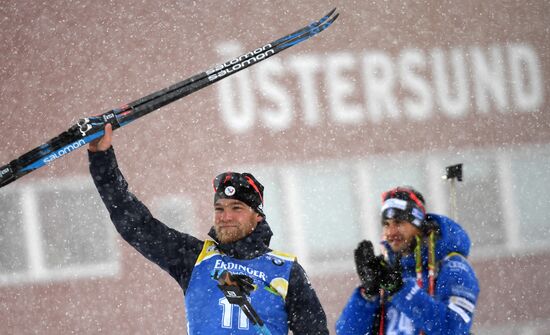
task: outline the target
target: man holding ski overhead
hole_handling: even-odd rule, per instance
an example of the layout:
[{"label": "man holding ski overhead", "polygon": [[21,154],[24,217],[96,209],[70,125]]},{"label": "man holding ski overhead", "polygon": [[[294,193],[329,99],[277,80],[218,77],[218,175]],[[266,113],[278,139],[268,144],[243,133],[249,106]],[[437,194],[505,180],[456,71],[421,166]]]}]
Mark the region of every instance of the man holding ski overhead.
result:
[{"label": "man holding ski overhead", "polygon": [[146,258],[158,265],[175,279],[182,289],[185,296],[188,334],[287,334],[289,330],[296,334],[328,334],[326,317],[318,298],[303,269],[297,262],[295,256],[271,250],[269,245],[272,234],[263,211],[263,186],[249,173],[224,172],[214,179],[214,223],[209,233],[211,240],[202,241],[185,233],[171,229],[153,217],[149,211],[128,189],[128,185],[118,167],[112,145],[112,126],[107,124],[104,137],[90,143],[89,150],[90,171],[96,186],[116,228],[123,238]]},{"label": "man holding ski overhead", "polygon": [[361,241],[355,251],[355,262],[361,285],[353,293],[338,320],[336,326],[336,334],[390,334],[395,335],[432,334],[468,334],[472,325],[475,306],[479,292],[478,281],[473,269],[466,258],[469,252],[470,242],[468,235],[457,223],[447,217],[426,212],[424,197],[410,186],[395,188],[383,193],[381,215],[384,255],[375,256],[372,243],[368,241]]}]

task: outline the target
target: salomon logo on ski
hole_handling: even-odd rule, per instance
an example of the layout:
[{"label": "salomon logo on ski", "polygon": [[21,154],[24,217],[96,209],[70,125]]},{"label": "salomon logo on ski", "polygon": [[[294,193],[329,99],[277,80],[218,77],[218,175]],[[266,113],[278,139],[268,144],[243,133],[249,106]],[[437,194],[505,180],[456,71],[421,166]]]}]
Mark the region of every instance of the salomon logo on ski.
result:
[{"label": "salomon logo on ski", "polygon": [[46,157],[44,160],[45,163],[48,163],[69,153],[73,151],[86,144],[86,142],[82,139],[77,142],[69,145]]},{"label": "salomon logo on ski", "polygon": [[339,14],[333,9],[327,15],[296,31],[252,51],[210,68],[208,70],[127,104],[120,108],[113,109],[101,115],[81,119],[78,123],[56,137],[28,152],[11,162],[9,166],[2,167],[0,171],[0,187],[4,186],[17,179],[45,165],[50,162],[67,154],[104,135],[104,128],[107,123],[113,124],[113,131],[149,113],[212,84],[226,77],[255,64],[316,35],[327,28],[335,21]]},{"label": "salomon logo on ski", "polygon": [[[241,56],[223,64],[218,66],[211,70],[207,71],[207,74],[217,71],[221,71],[213,75],[209,75],[208,79],[211,81],[223,76],[228,75],[234,72],[239,70],[244,67],[249,66],[270,56],[276,53],[274,50],[270,50],[264,51],[268,48],[272,48],[270,43],[262,48],[259,48],[247,54]],[[228,69],[222,70],[226,67],[230,67]]]}]

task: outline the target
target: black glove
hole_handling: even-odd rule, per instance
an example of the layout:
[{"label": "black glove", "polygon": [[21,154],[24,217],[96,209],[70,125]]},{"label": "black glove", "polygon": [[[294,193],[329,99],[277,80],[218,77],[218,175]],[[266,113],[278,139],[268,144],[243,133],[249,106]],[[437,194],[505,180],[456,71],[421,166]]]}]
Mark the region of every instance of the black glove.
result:
[{"label": "black glove", "polygon": [[382,287],[389,297],[401,289],[403,285],[402,272],[400,261],[400,257],[397,257],[394,264],[391,265],[384,261],[382,263],[382,267],[380,279],[380,287]]},{"label": "black glove", "polygon": [[236,282],[239,287],[247,294],[245,295],[250,295],[250,293],[256,289],[253,279],[246,275],[242,274],[231,274],[231,279]]},{"label": "black glove", "polygon": [[215,280],[217,280],[219,285],[236,286],[241,290],[242,290],[244,294],[248,295],[256,289],[253,279],[246,275],[242,274],[234,274],[226,270],[212,270],[211,277]]},{"label": "black glove", "polygon": [[382,276],[383,266],[383,256],[375,256],[372,242],[364,240],[359,244],[354,253],[355,259],[356,269],[362,284],[365,294],[369,297],[375,296],[379,293],[381,276]]}]

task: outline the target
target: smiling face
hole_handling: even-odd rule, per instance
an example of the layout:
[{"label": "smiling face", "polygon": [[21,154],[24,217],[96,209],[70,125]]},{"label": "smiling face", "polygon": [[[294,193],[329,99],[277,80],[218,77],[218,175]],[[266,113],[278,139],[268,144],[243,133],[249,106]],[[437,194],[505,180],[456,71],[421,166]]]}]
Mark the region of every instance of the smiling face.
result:
[{"label": "smiling face", "polygon": [[247,236],[254,230],[258,223],[262,221],[263,217],[243,202],[235,199],[218,199],[214,205],[214,227],[218,240],[223,244],[237,241]]},{"label": "smiling face", "polygon": [[411,247],[416,235],[420,234],[421,231],[414,225],[409,222],[404,220],[390,219],[385,219],[382,224],[382,231],[384,240],[386,240],[390,246],[393,252],[407,254],[411,251]]}]

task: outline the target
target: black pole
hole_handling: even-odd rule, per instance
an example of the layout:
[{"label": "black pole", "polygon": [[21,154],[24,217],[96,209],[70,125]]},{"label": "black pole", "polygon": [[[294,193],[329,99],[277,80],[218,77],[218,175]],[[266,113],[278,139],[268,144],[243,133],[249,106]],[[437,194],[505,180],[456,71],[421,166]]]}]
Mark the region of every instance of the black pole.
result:
[{"label": "black pole", "polygon": [[456,195],[456,182],[462,182],[463,178],[463,163],[452,165],[446,167],[446,174],[442,177],[450,182],[450,196],[451,216],[454,220],[458,220],[457,212]]}]

